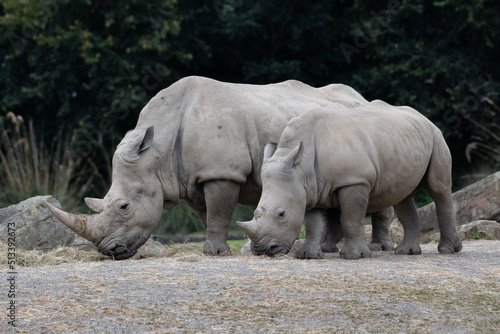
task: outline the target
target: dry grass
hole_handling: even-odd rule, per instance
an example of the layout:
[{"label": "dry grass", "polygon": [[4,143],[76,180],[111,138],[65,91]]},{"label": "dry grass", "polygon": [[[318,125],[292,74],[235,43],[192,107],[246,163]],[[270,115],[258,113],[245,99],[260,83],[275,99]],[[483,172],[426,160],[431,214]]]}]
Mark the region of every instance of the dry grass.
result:
[{"label": "dry grass", "polygon": [[[32,267],[51,266],[65,264],[111,260],[110,257],[102,255],[96,251],[82,250],[78,250],[74,248],[66,247],[60,247],[56,249],[46,252],[39,250],[26,250],[18,248],[15,251],[16,267]],[[6,269],[8,264],[6,255],[1,258],[0,267],[2,269]],[[0,254],[7,254],[7,245],[3,243],[0,243]]]},{"label": "dry grass", "polygon": [[[53,266],[63,264],[69,264],[104,261],[112,261],[111,257],[103,255],[95,250],[80,250],[69,247],[58,247],[60,248],[46,252],[39,250],[26,250],[17,248],[15,253],[16,263],[16,267],[32,267]],[[204,256],[200,247],[196,245],[187,243],[188,244],[178,244],[166,246],[164,252],[160,253],[158,252],[142,253],[141,256],[134,259],[157,258],[171,258],[179,262],[199,262]],[[4,269],[8,268],[8,258],[5,256],[1,258],[0,269]],[[0,242],[0,254],[7,254],[7,245]]]},{"label": "dry grass", "polygon": [[165,258],[170,258],[175,259],[180,262],[199,262],[204,256],[201,247],[193,244],[187,243],[185,244],[177,244],[165,247],[166,250],[164,254],[163,254],[158,257]]}]

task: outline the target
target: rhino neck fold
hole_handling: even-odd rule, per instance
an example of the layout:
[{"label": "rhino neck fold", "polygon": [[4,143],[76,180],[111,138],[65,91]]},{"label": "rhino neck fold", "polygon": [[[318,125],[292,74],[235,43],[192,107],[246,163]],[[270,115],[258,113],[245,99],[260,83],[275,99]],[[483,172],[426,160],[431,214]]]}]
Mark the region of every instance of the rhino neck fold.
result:
[{"label": "rhino neck fold", "polygon": [[304,145],[308,148],[305,152],[308,156],[299,163],[298,170],[298,174],[299,178],[304,186],[306,197],[306,210],[310,210],[316,207],[321,197],[320,195],[324,189],[324,182],[321,176],[319,169],[314,147],[315,146],[310,144],[315,140],[311,140],[309,141],[304,141]]}]

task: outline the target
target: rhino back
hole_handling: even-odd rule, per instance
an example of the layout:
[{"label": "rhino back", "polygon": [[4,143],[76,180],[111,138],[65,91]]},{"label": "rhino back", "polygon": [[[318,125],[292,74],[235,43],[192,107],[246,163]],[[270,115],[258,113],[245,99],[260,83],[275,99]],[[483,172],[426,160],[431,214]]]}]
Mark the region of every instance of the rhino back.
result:
[{"label": "rhino back", "polygon": [[141,111],[137,127],[155,126],[155,142],[162,155],[176,156],[179,161],[168,168],[176,169],[175,174],[182,174],[180,182],[190,189],[203,181],[218,179],[230,180],[240,183],[250,182],[260,196],[260,170],[262,163],[262,149],[266,143],[278,141],[283,130],[290,119],[310,110],[325,106],[338,110],[360,106],[365,100],[359,94],[347,86],[341,85],[341,92],[337,92],[332,85],[320,88],[315,88],[294,80],[268,85],[255,85],[226,83],[202,77],[187,77],[159,92]]},{"label": "rhino back", "polygon": [[392,205],[385,202],[397,202],[411,193],[419,184],[427,168],[432,152],[437,128],[421,114],[409,107],[395,107],[380,101],[374,101],[365,106],[354,109],[346,113],[324,109],[315,110],[294,119],[289,123],[280,140],[280,146],[292,147],[303,140],[305,147],[304,152],[306,159],[300,164],[310,178],[315,178],[314,186],[319,185],[314,196],[315,206],[328,207],[336,201],[335,192],[338,188],[356,184],[367,184],[371,190],[371,194],[369,211],[376,211]]}]

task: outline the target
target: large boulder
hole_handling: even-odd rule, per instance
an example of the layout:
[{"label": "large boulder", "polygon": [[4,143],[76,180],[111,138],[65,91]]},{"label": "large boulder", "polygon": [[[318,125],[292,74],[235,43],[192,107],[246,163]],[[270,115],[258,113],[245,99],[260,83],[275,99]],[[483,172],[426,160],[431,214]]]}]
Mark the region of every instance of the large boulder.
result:
[{"label": "large boulder", "polygon": [[[15,226],[16,247],[27,250],[50,250],[62,246],[73,246],[79,248],[86,248],[93,247],[91,243],[84,239],[79,237],[73,232],[55,218],[46,207],[46,202],[61,209],[61,206],[57,200],[50,196],[40,196],[34,197],[8,207],[0,209],[0,227],[3,231],[7,231],[7,226]],[[7,242],[8,237],[7,233],[0,233],[0,241]]]}]

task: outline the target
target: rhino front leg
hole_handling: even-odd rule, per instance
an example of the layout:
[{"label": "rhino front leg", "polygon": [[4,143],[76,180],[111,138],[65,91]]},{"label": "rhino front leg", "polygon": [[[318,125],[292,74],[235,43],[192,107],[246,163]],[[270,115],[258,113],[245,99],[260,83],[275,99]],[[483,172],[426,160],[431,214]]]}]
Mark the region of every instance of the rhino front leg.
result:
[{"label": "rhino front leg", "polygon": [[321,239],[324,237],[325,225],[325,211],[318,209],[314,209],[305,213],[305,217],[306,235],[305,241],[302,247],[295,253],[294,257],[301,259],[323,259],[324,257],[320,244]]},{"label": "rhino front leg", "polygon": [[368,204],[369,192],[369,187],[362,185],[358,185],[340,188],[337,193],[340,206],[341,216],[341,222],[345,240],[345,244],[340,253],[340,258],[351,259],[355,259],[371,257],[371,252],[364,237],[364,218]]},{"label": "rhino front leg", "polygon": [[204,187],[204,192],[206,204],[206,220],[207,226],[206,237],[206,241],[203,247],[203,253],[210,255],[230,255],[230,249],[226,242],[231,218],[237,202],[240,185],[232,181],[218,180],[205,182]]},{"label": "rhino front leg", "polygon": [[394,251],[394,245],[390,237],[389,232],[389,228],[394,216],[394,211],[392,207],[371,214],[372,220],[372,239],[369,245],[370,251]]}]

